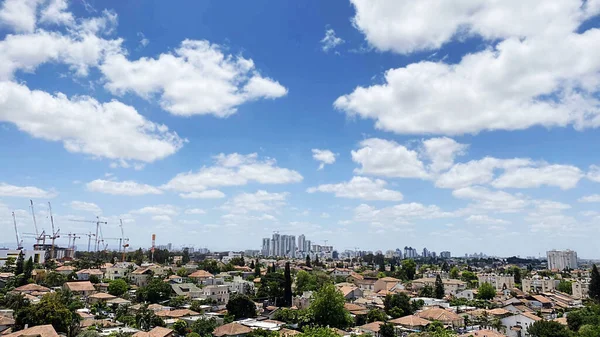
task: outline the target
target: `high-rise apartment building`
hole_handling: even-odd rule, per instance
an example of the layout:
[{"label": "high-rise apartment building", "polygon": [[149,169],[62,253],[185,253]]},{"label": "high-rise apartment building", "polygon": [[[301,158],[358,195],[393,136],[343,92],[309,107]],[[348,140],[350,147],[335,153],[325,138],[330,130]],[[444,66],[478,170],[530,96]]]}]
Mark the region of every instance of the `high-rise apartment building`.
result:
[{"label": "high-rise apartment building", "polygon": [[298,250],[301,252],[305,252],[307,251],[306,246],[306,239],[304,234],[301,234],[298,238]]},{"label": "high-rise apartment building", "polygon": [[448,251],[443,251],[440,253],[440,257],[443,258],[451,258],[451,253]]},{"label": "high-rise apartment building", "polygon": [[271,251],[270,247],[271,241],[269,238],[263,238],[262,241],[262,247],[261,254],[264,256],[270,256]]},{"label": "high-rise apartment building", "polygon": [[404,257],[405,259],[416,258],[418,255],[416,249],[415,249],[411,247],[404,247]]},{"label": "high-rise apartment building", "polygon": [[555,250],[550,250],[552,251],[547,251],[548,269],[553,270],[551,269],[556,269],[561,271],[567,268],[572,269],[577,269],[578,266],[577,261],[577,252],[570,250],[561,251]]}]

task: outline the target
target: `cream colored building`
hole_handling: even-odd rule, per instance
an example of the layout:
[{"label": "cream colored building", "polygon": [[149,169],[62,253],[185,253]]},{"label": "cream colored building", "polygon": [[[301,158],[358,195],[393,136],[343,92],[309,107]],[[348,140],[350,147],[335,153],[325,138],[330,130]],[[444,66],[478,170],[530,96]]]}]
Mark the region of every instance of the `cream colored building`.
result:
[{"label": "cream colored building", "polygon": [[501,291],[504,289],[510,289],[515,287],[514,276],[507,275],[487,274],[478,274],[478,281],[480,285],[484,283],[488,283],[495,287],[496,291]]}]

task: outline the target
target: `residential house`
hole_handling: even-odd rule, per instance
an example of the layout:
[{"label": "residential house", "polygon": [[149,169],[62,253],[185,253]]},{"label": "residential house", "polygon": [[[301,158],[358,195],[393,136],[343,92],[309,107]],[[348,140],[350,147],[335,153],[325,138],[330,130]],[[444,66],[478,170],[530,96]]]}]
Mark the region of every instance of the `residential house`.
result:
[{"label": "residential house", "polygon": [[460,291],[458,293],[454,294],[454,297],[459,298],[463,298],[469,300],[473,300],[476,298],[477,290],[471,289],[468,289]]},{"label": "residential house", "polygon": [[172,337],[174,331],[170,329],[162,327],[156,327],[151,330],[147,332],[142,331],[136,332],[136,333],[131,336],[133,337]]},{"label": "residential house", "polygon": [[[463,281],[454,279],[441,279],[444,286],[444,290],[446,295],[454,295],[466,289],[467,287],[467,283]],[[435,287],[435,283],[436,279],[434,278],[420,278],[422,279],[412,280],[412,290],[417,291],[421,289],[426,286]]]},{"label": "residential house", "polygon": [[13,318],[0,315],[0,335],[1,335],[6,331],[9,329],[11,329],[14,324],[15,324],[15,320]]},{"label": "residential house", "polygon": [[130,306],[132,302],[128,300],[121,298],[118,297],[107,301],[105,302],[110,306]]},{"label": "residential house", "polygon": [[198,270],[192,273],[193,274],[188,275],[188,277],[194,280],[198,283],[201,283],[206,280],[214,278],[214,275],[204,270]]},{"label": "residential house", "polygon": [[76,268],[72,266],[62,265],[64,266],[57,267],[54,271],[65,276],[67,276],[76,271]]},{"label": "residential house", "polygon": [[488,283],[495,287],[496,291],[501,291],[504,289],[509,289],[514,288],[515,284],[514,280],[514,276],[508,275],[486,274],[477,274],[479,284]]},{"label": "residential house", "polygon": [[229,288],[229,293],[235,293],[247,295],[254,295],[255,291],[255,287],[253,282],[248,281],[243,278],[239,276],[234,276],[232,282],[224,282]]},{"label": "residential house", "polygon": [[99,280],[103,279],[104,275],[104,273],[99,269],[82,269],[76,273],[79,281],[88,281],[92,275],[96,276]]},{"label": "residential house", "polygon": [[414,315],[410,315],[390,320],[393,325],[406,329],[413,331],[422,331],[432,322],[430,321]]},{"label": "residential house", "polygon": [[187,317],[195,316],[199,316],[200,314],[194,311],[187,309],[178,309],[174,310],[165,310],[156,312],[156,315],[162,319],[167,327],[171,326],[178,320]]},{"label": "residential house", "polygon": [[306,309],[310,306],[312,298],[313,292],[311,291],[304,291],[302,295],[294,297],[291,304],[299,309]]},{"label": "residential house", "polygon": [[527,298],[528,302],[528,306],[536,310],[546,309],[550,309],[554,306],[551,300],[542,295],[532,295],[528,297]]},{"label": "residential house", "polygon": [[106,268],[105,273],[105,278],[111,280],[126,278],[132,270],[130,266],[133,266],[121,263],[116,264]]},{"label": "residential house", "polygon": [[242,337],[246,335],[253,330],[249,327],[234,322],[232,323],[226,324],[216,328],[213,332],[213,336],[217,337],[221,337],[225,336],[230,337]]},{"label": "residential house", "polygon": [[515,315],[506,317],[501,320],[502,324],[507,328],[507,337],[518,337],[527,336],[527,330],[531,325],[537,321],[542,320],[543,319],[531,313],[527,312]]},{"label": "residential house", "polygon": [[543,278],[537,275],[531,278],[522,279],[522,288],[524,292],[531,293],[539,293],[550,292],[555,290],[560,280],[545,278]]},{"label": "residential house", "polygon": [[201,289],[201,294],[199,298],[207,299],[211,299],[215,301],[219,304],[226,304],[229,300],[229,293],[227,285],[209,285]]},{"label": "residential house", "polygon": [[194,284],[192,283],[172,283],[171,286],[174,292],[179,296],[184,296],[191,299],[194,298],[200,298],[203,293],[202,289],[201,289]]},{"label": "residential house", "polygon": [[338,288],[342,293],[347,301],[352,301],[363,296],[363,290],[355,286],[340,286],[342,287],[338,287]]},{"label": "residential house", "polygon": [[129,274],[129,277],[132,283],[139,287],[146,286],[149,282],[151,278],[153,275],[153,273],[151,269],[147,267],[140,267]]},{"label": "residential house", "polygon": [[84,296],[89,296],[95,293],[97,291],[96,290],[93,284],[89,281],[76,281],[72,282],[66,282],[63,286],[64,289],[69,290],[75,294],[77,295]]},{"label": "residential house", "polygon": [[0,272],[0,288],[4,288],[5,286],[12,277],[14,277],[14,273],[6,272]]},{"label": "residential house", "polygon": [[446,310],[442,308],[432,307],[432,308],[421,311],[415,314],[417,316],[424,319],[431,321],[439,321],[447,325],[452,325],[453,327],[457,327],[464,326],[464,319],[452,311]]},{"label": "residential house", "polygon": [[352,272],[351,275],[346,278],[346,282],[352,283],[354,284],[362,290],[374,290],[374,285],[377,280],[379,280],[375,277],[372,277],[364,276],[360,274]]},{"label": "residential house", "polygon": [[575,280],[572,284],[572,294],[573,298],[578,299],[585,299],[589,297],[588,293],[589,289],[590,280],[588,279],[583,279],[579,280]]},{"label": "residential house", "polygon": [[36,326],[11,333],[2,336],[4,337],[33,337],[31,336],[39,337],[60,337],[51,324],[46,325],[42,325]]},{"label": "residential house", "polygon": [[478,330],[472,331],[459,335],[459,337],[505,337],[507,336],[497,331],[485,329],[481,329],[483,330]]},{"label": "residential house", "polygon": [[88,296],[88,301],[91,303],[95,303],[106,302],[113,299],[118,298],[115,296],[107,293],[99,292]]},{"label": "residential house", "polygon": [[176,275],[170,275],[165,281],[170,283],[173,284],[179,284],[183,283],[183,277]]},{"label": "residential house", "polygon": [[380,321],[376,321],[374,322],[368,323],[364,325],[357,327],[358,331],[362,334],[369,334],[375,337],[379,337],[381,335],[379,334],[381,325],[385,323]]},{"label": "residential house", "polygon": [[346,278],[352,274],[353,273],[354,273],[351,269],[345,268],[334,268],[330,275],[333,277],[342,277]]},{"label": "residential house", "polygon": [[402,291],[404,288],[400,280],[396,278],[390,277],[384,277],[380,279],[379,279],[374,283],[374,287],[373,291],[377,293],[378,292],[382,290],[389,291],[393,289],[398,289],[399,286]]},{"label": "residential house", "polygon": [[49,288],[39,285],[32,283],[31,284],[27,284],[16,288],[12,290],[12,292],[21,293],[19,294],[26,295],[37,296],[41,296],[52,291]]}]

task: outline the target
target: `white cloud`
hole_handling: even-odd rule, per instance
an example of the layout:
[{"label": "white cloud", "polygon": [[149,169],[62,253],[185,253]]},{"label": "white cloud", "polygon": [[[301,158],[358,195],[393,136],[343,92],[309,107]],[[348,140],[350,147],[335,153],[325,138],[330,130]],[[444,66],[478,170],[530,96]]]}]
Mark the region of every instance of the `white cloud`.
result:
[{"label": "white cloud", "polygon": [[560,127],[571,125],[578,129],[600,125],[599,101],[598,97],[600,60],[593,51],[600,47],[600,29],[594,28],[580,34],[576,32],[580,23],[591,14],[580,1],[565,1],[559,0],[540,2],[531,1],[525,4],[507,1],[494,1],[483,4],[479,1],[466,1],[441,5],[435,1],[415,2],[354,0],[357,10],[356,25],[364,31],[369,41],[381,49],[408,52],[417,49],[437,48],[463,29],[470,33],[494,40],[500,38],[500,43],[490,45],[482,51],[466,54],[458,64],[448,64],[423,61],[387,71],[384,83],[355,89],[352,93],[338,98],[333,105],[351,115],[375,120],[377,128],[403,134],[453,134],[476,133],[486,130],[522,130],[533,126]]},{"label": "white cloud", "polygon": [[361,149],[351,152],[353,161],[359,163],[362,167],[359,169],[355,169],[355,173],[390,177],[411,178],[427,178],[428,174],[425,170],[423,163],[418,158],[418,153],[405,147],[395,142],[377,138],[369,138],[360,143]]},{"label": "white cloud", "polygon": [[464,163],[458,163],[453,166],[446,172],[437,177],[435,183],[435,187],[448,188],[459,188],[490,183],[494,178],[494,171],[497,169],[511,169],[531,165],[532,161],[524,158],[504,159],[500,159],[488,157],[478,160],[474,160]]},{"label": "white cloud", "polygon": [[42,10],[40,20],[41,23],[53,24],[70,26],[74,24],[75,20],[71,12],[66,11],[68,7],[68,2],[65,0],[51,0],[46,8]]},{"label": "white cloud", "polygon": [[170,216],[168,215],[155,215],[151,217],[152,220],[158,222],[171,222],[172,220]]},{"label": "white cloud", "polygon": [[332,29],[326,29],[324,38],[320,41],[322,45],[322,49],[325,53],[344,43],[345,41],[335,35],[335,31]]},{"label": "white cloud", "polygon": [[302,181],[303,177],[296,171],[276,166],[276,160],[268,158],[259,161],[257,154],[242,155],[237,153],[227,155],[221,154],[215,156],[216,166],[202,167],[198,172],[192,172],[180,173],[162,187],[166,189],[182,192],[201,192],[206,190],[211,187],[228,186],[239,186],[254,182],[262,184],[279,184],[294,183]]},{"label": "white cloud", "polygon": [[116,181],[97,179],[87,183],[86,188],[90,191],[116,195],[137,196],[151,194],[162,194],[161,190],[153,186],[145,184],[138,183],[134,181]]},{"label": "white cloud", "polygon": [[183,193],[179,194],[180,197],[186,199],[217,199],[224,198],[225,194],[222,192],[218,190],[207,190],[203,191],[196,191],[187,193]]},{"label": "white cloud", "polygon": [[548,165],[540,167],[520,167],[509,170],[492,182],[492,186],[499,188],[536,188],[543,185],[559,187],[564,190],[574,188],[583,176],[583,174],[579,168],[569,165]]},{"label": "white cloud", "polygon": [[511,1],[492,1],[466,0],[454,2],[440,2],[435,0],[411,1],[383,0],[374,1],[368,0],[351,0],[356,12],[353,22],[357,28],[363,32],[368,42],[380,50],[393,51],[400,53],[408,53],[420,50],[438,49],[445,43],[455,38],[459,39],[466,35],[477,35],[490,40],[515,36],[522,37],[546,35],[552,35],[576,29],[582,20],[600,12],[600,7],[597,1],[573,1],[551,0],[542,2],[532,1],[525,2]]},{"label": "white cloud", "polygon": [[595,182],[600,182],[600,166],[595,165],[591,165],[587,174],[587,178]]},{"label": "white cloud", "polygon": [[551,213],[558,212],[572,208],[571,207],[571,205],[559,202],[548,200],[536,200],[533,202],[536,208],[537,212],[542,213]]},{"label": "white cloud", "polygon": [[164,158],[178,151],[184,142],[176,133],[170,132],[166,126],[148,121],[132,107],[116,101],[101,103],[91,97],[83,96],[70,99],[60,92],[54,96],[42,91],[32,91],[25,86],[11,82],[0,82],[0,121],[14,123],[18,128],[34,137],[52,141],[60,141],[68,152],[83,153],[102,158],[132,160],[151,162]]},{"label": "white cloud", "polygon": [[223,205],[222,209],[229,211],[232,213],[263,212],[271,211],[283,206],[286,204],[287,192],[279,193],[270,193],[264,190],[260,190],[254,193],[242,193],[237,195]]},{"label": "white cloud", "polygon": [[7,26],[18,32],[33,32],[36,26],[36,15],[37,7],[41,0],[5,0],[0,8],[0,24]]},{"label": "white cloud", "polygon": [[434,172],[438,172],[450,168],[453,164],[456,156],[465,154],[468,147],[466,144],[461,144],[450,138],[446,137],[439,138],[431,138],[423,141],[423,150],[424,154],[431,162],[429,169]]},{"label": "white cloud", "polygon": [[510,223],[509,221],[501,219],[495,218],[493,218],[487,215],[470,215],[466,220],[466,222],[473,224],[495,225],[506,224]]},{"label": "white cloud", "polygon": [[452,213],[443,211],[436,205],[425,205],[418,203],[406,203],[380,209],[364,204],[362,204],[355,208],[354,213],[354,220],[357,221],[386,224],[384,223],[397,224],[408,224],[411,220],[418,219],[432,219],[450,217],[456,216]]},{"label": "white cloud", "polygon": [[600,202],[600,194],[594,194],[586,196],[585,196],[578,199],[579,202],[590,203],[595,203]]},{"label": "white cloud", "polygon": [[54,191],[48,191],[32,186],[19,186],[11,185],[4,183],[0,183],[0,196],[12,197],[33,198],[53,198],[58,194]]},{"label": "white cloud", "polygon": [[461,199],[467,199],[476,202],[469,207],[473,208],[506,212],[513,212],[521,210],[529,205],[529,201],[521,197],[502,191],[492,191],[486,188],[478,186],[466,187],[454,190],[452,193],[454,197]]},{"label": "white cloud", "polygon": [[185,210],[185,214],[192,215],[199,215],[206,214],[206,211],[202,209],[196,208],[192,208],[194,209],[189,209]]},{"label": "white cloud", "polygon": [[322,170],[326,164],[332,164],[335,162],[336,158],[336,154],[335,154],[331,151],[330,150],[312,149],[313,157],[313,159],[320,162],[319,170]]},{"label": "white cloud", "polygon": [[73,201],[70,203],[70,207],[75,210],[93,213],[95,215],[100,215],[102,212],[101,208],[96,204],[94,203],[79,201]]},{"label": "white cloud", "polygon": [[140,39],[139,43],[139,47],[142,48],[146,47],[149,43],[150,42],[149,39],[147,39],[143,33],[139,32],[138,31],[137,35]]},{"label": "white cloud", "polygon": [[326,212],[322,212],[324,213],[321,213],[320,217],[323,218],[329,218],[332,216],[328,213]]},{"label": "white cloud", "polygon": [[402,193],[397,191],[391,190],[384,188],[388,184],[383,180],[377,179],[373,179],[357,176],[352,178],[349,182],[345,182],[336,184],[324,184],[316,187],[312,187],[307,190],[308,193],[322,192],[327,193],[334,193],[336,197],[367,200],[377,200],[400,201],[403,199]]},{"label": "white cloud", "polygon": [[173,205],[165,204],[162,205],[148,206],[147,206],[140,209],[131,211],[130,213],[133,214],[140,214],[161,215],[168,215],[173,216],[178,214],[179,212],[177,207]]},{"label": "white cloud", "polygon": [[159,95],[161,107],[175,115],[187,116],[199,114],[212,114],[219,117],[225,117],[235,113],[238,106],[246,102],[262,98],[277,98],[287,95],[287,89],[274,80],[262,77],[257,71],[252,60],[237,56],[223,54],[220,47],[207,41],[185,40],[175,52],[161,54],[157,59],[143,58],[133,61],[128,60],[123,54],[115,54],[108,56],[100,68],[107,80],[105,87],[113,93],[119,95],[131,92],[149,100],[154,94]]}]

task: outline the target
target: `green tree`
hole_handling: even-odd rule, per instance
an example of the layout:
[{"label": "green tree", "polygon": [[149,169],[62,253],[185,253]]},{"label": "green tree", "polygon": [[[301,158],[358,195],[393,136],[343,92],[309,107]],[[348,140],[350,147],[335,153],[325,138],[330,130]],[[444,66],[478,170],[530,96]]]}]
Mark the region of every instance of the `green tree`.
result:
[{"label": "green tree", "polygon": [[478,290],[478,295],[476,296],[480,299],[485,300],[489,300],[493,299],[496,295],[496,290],[494,286],[487,282],[483,282],[485,283],[481,284]]},{"label": "green tree", "polygon": [[186,337],[201,337],[201,335],[195,332],[191,332],[187,334]]},{"label": "green tree", "polygon": [[307,267],[312,267],[311,262],[311,260],[309,255],[306,256],[306,261],[305,263]]},{"label": "green tree", "polygon": [[325,327],[315,327],[314,328],[310,328],[303,330],[305,331],[301,334],[297,336],[301,337],[339,337],[338,333],[333,330],[333,329]]},{"label": "green tree", "polygon": [[212,336],[212,332],[217,328],[218,324],[217,320],[214,318],[203,318],[196,320],[190,327],[192,331],[198,334],[202,337],[210,337]]},{"label": "green tree", "polygon": [[129,287],[129,286],[125,280],[119,279],[117,279],[110,282],[108,288],[108,293],[114,296],[121,296],[127,292]]},{"label": "green tree", "polygon": [[461,279],[469,284],[469,286],[473,286],[478,280],[477,275],[471,271],[467,270],[466,270],[462,272]]},{"label": "green tree", "polygon": [[394,337],[395,335],[395,329],[393,324],[389,323],[385,323],[380,325],[379,335],[382,337]]},{"label": "green tree", "polygon": [[453,266],[450,270],[450,271],[449,275],[451,279],[458,279],[459,277],[459,269],[455,266]]},{"label": "green tree", "polygon": [[569,294],[572,294],[572,282],[565,280],[561,280],[558,285],[557,288],[558,291]]},{"label": "green tree", "polygon": [[600,336],[600,326],[587,324],[582,326],[581,327],[578,331],[577,337],[596,337]]},{"label": "green tree", "polygon": [[186,277],[188,274],[187,269],[183,267],[182,267],[177,270],[176,275],[180,277]]},{"label": "green tree", "polygon": [[425,297],[430,298],[434,297],[434,291],[433,287],[429,285],[424,285],[419,291],[419,296],[421,297]]},{"label": "green tree", "polygon": [[288,306],[288,307],[292,305],[292,281],[291,276],[290,263],[286,262],[285,266],[284,275],[285,282],[284,287],[284,299],[283,306]]},{"label": "green tree", "polygon": [[257,293],[257,298],[267,298],[274,301],[278,304],[282,304],[284,293],[285,279],[283,274],[271,272],[261,277],[261,283]]},{"label": "green tree", "polygon": [[514,278],[515,285],[516,284],[520,284],[522,283],[522,279],[521,270],[520,268],[515,266],[512,271]]},{"label": "green tree", "polygon": [[173,324],[173,330],[177,332],[180,335],[184,335],[187,329],[187,323],[184,321],[180,319]]},{"label": "green tree", "polygon": [[254,276],[257,277],[261,277],[261,272],[260,265],[258,259],[257,259],[255,263],[254,270]]},{"label": "green tree", "polygon": [[16,275],[20,275],[23,274],[24,270],[24,255],[21,251],[18,256],[16,261],[16,265],[14,274]]},{"label": "green tree", "polygon": [[235,266],[244,266],[245,264],[244,258],[242,257],[235,257],[230,260],[230,263]]},{"label": "green tree", "polygon": [[161,318],[156,315],[154,311],[150,310],[145,304],[137,312],[135,318],[136,323],[139,329],[144,331],[148,331],[153,328],[157,326],[164,326],[164,323]]},{"label": "green tree", "polygon": [[15,325],[18,330],[22,329],[26,323],[30,326],[52,324],[56,331],[65,333],[69,336],[75,336],[79,327],[79,316],[68,308],[61,294],[57,292],[44,295],[38,304],[28,306],[23,308],[16,313]]},{"label": "green tree", "polygon": [[156,278],[151,280],[147,286],[141,287],[137,290],[136,294],[138,302],[143,302],[156,303],[167,300],[169,299],[172,292],[172,289],[170,285],[160,279]]},{"label": "green tree", "polygon": [[394,318],[400,317],[413,314],[416,310],[416,304],[412,304],[409,297],[403,293],[397,294],[388,294],[384,299],[384,309],[386,313]]},{"label": "green tree", "polygon": [[416,264],[414,260],[412,259],[406,259],[402,261],[402,268],[408,280],[413,280],[416,273]]},{"label": "green tree", "polygon": [[569,331],[566,327],[559,323],[555,321],[550,321],[540,320],[532,324],[527,330],[528,334],[532,337],[570,337],[571,335]]},{"label": "green tree", "polygon": [[597,302],[600,302],[600,274],[597,268],[596,264],[594,264],[592,268],[591,275],[591,280],[589,286],[589,297],[593,300]]},{"label": "green tree", "polygon": [[49,287],[58,287],[63,285],[67,280],[66,276],[63,275],[57,272],[52,271],[46,274],[42,283],[46,286]]},{"label": "green tree", "polygon": [[387,315],[383,310],[376,308],[369,310],[369,311],[367,315],[367,322],[372,322],[379,321],[384,322],[388,320],[388,316]]},{"label": "green tree", "polygon": [[314,294],[314,298],[310,306],[310,310],[314,318],[314,322],[316,325],[333,327],[342,329],[352,325],[352,319],[349,313],[344,307],[345,299],[341,292],[333,285],[329,284],[324,286]]},{"label": "green tree", "polygon": [[279,337],[279,332],[275,331],[272,331],[258,328],[253,330],[245,336],[250,337]]},{"label": "green tree", "polygon": [[94,284],[98,284],[100,281],[99,277],[96,275],[90,275],[89,277],[89,281]]},{"label": "green tree", "polygon": [[246,295],[236,294],[231,297],[228,302],[226,306],[228,313],[234,316],[235,319],[250,318],[256,317],[256,306],[254,302]]},{"label": "green tree", "polygon": [[434,293],[436,299],[441,299],[444,297],[445,293],[445,291],[443,283],[440,275],[438,274],[436,277]]},{"label": "green tree", "polygon": [[23,272],[25,282],[27,282],[31,279],[34,266],[32,257],[31,257],[24,263]]},{"label": "green tree", "polygon": [[186,248],[183,250],[182,257],[182,262],[183,264],[187,264],[190,260],[189,250],[190,249]]}]

